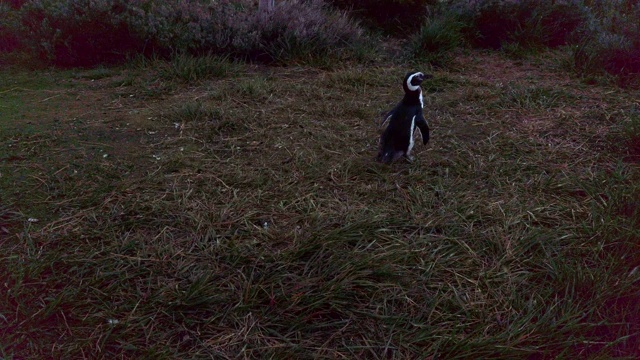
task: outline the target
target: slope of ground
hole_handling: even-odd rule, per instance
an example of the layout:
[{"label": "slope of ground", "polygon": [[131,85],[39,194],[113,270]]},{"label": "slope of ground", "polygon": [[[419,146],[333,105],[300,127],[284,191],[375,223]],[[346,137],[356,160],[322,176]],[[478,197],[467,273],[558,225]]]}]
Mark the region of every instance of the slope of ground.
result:
[{"label": "slope of ground", "polygon": [[416,145],[416,162],[386,166],[374,162],[381,115],[401,99],[401,79],[409,69],[399,66],[340,67],[327,71],[310,68],[260,68],[234,64],[223,77],[200,77],[188,83],[164,77],[152,67],[42,72],[7,71],[0,74],[0,193],[0,286],[0,354],[6,358],[443,358],[611,358],[638,355],[638,265],[640,171],[635,162],[625,162],[617,144],[640,103],[638,92],[584,84],[562,71],[555,54],[517,62],[495,54],[473,53],[459,59],[453,70],[439,70],[424,86],[427,118],[433,131],[428,146]]}]

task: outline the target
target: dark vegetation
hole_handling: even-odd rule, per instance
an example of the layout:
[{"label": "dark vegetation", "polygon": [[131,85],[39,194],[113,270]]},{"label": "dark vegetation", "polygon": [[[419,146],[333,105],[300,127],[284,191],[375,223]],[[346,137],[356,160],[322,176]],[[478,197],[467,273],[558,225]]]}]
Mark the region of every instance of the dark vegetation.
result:
[{"label": "dark vegetation", "polygon": [[334,58],[340,58],[344,52],[355,52],[358,47],[365,46],[362,32],[345,14],[329,8],[322,1],[316,0],[303,3],[293,2],[281,2],[270,14],[259,14],[252,1],[157,1],[143,0],[139,1],[109,0],[94,1],[84,0],[42,0],[25,2],[17,13],[21,26],[16,27],[16,32],[24,41],[24,45],[40,57],[58,66],[93,66],[98,64],[121,62],[140,54],[148,56],[153,54],[164,57],[178,53],[222,55],[240,59],[267,62],[294,62],[304,60],[308,62],[331,55]]},{"label": "dark vegetation", "polygon": [[[380,1],[280,2],[273,13],[260,15],[254,1],[32,0],[0,2],[0,327],[0,359],[174,358],[569,359],[637,359],[640,353],[640,106],[638,94],[638,1]],[[400,80],[409,68],[432,72],[435,77],[424,84],[426,114],[433,131],[429,146],[416,146],[416,163],[375,164],[379,117],[400,99]]]},{"label": "dark vegetation", "polygon": [[424,20],[427,13],[428,6],[433,6],[437,4],[438,0],[330,0],[329,3],[341,9],[349,11],[351,15],[359,20],[369,29],[375,31],[381,31],[401,37],[405,37],[409,34],[414,33],[419,29]]},{"label": "dark vegetation", "polygon": [[255,2],[248,0],[194,1],[112,0],[36,0],[30,1],[2,1],[0,51],[7,52],[24,46],[41,58],[58,66],[94,66],[99,64],[120,63],[140,54],[168,57],[178,53],[218,55],[244,60],[284,64],[303,63],[324,66],[338,60],[370,61],[377,51],[370,44],[377,42],[343,12],[349,10],[352,16],[369,29],[376,29],[378,36],[391,36],[409,39],[405,52],[409,58],[420,58],[437,66],[443,66],[451,62],[453,52],[464,46],[501,50],[516,57],[550,48],[567,47],[571,49],[571,68],[583,78],[607,74],[616,78],[621,86],[637,86],[640,72],[640,6],[637,0],[606,1],[602,0],[528,0],[444,1],[422,0],[332,0],[332,7],[320,0],[300,1],[280,1],[271,14],[258,14]]}]

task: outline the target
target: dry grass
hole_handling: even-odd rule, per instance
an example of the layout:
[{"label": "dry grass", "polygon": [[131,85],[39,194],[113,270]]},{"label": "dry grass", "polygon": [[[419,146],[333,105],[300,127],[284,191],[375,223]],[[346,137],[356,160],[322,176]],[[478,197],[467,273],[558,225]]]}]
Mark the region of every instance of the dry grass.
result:
[{"label": "dry grass", "polygon": [[5,358],[445,358],[634,358],[638,353],[638,214],[639,176],[637,163],[624,162],[612,143],[621,138],[639,93],[601,86],[587,86],[559,71],[555,55],[517,62],[495,55],[472,53],[453,70],[440,70],[426,87],[426,110],[433,132],[429,146],[416,146],[416,162],[385,166],[375,162],[379,116],[399,101],[405,67],[384,65],[337,69],[240,67],[221,78],[200,77],[196,83],[185,83],[138,68],[95,74],[49,73],[56,83],[27,91],[33,75],[5,74],[23,82],[0,88],[0,109],[16,105],[16,117],[2,124],[0,234],[0,272],[5,290],[0,297],[0,355]]}]

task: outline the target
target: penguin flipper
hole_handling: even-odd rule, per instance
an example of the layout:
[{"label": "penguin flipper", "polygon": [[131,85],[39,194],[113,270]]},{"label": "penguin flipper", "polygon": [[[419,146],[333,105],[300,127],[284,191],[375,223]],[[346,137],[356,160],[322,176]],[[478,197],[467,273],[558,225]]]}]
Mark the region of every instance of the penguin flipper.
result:
[{"label": "penguin flipper", "polygon": [[423,144],[427,144],[429,140],[430,136],[430,130],[427,122],[422,113],[420,113],[416,118],[415,122],[417,126],[417,127],[420,131],[423,140]]},{"label": "penguin flipper", "polygon": [[395,114],[398,109],[399,105],[398,105],[395,107],[386,114],[383,119],[379,126],[381,128],[385,126],[385,124],[388,124],[390,120]]}]

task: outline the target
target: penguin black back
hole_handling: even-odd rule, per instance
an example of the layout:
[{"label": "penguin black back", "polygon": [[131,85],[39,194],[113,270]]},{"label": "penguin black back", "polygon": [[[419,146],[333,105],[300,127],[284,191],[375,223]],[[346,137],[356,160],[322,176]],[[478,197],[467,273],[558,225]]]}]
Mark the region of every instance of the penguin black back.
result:
[{"label": "penguin black back", "polygon": [[392,162],[403,156],[412,161],[411,151],[414,145],[413,136],[416,126],[420,131],[425,145],[429,139],[429,128],[422,111],[423,104],[422,91],[420,87],[421,83],[426,79],[431,78],[431,75],[425,75],[421,72],[410,72],[405,75],[403,81],[404,97],[400,103],[386,115],[385,120],[388,124],[380,139],[380,146],[377,160],[386,163]]}]

